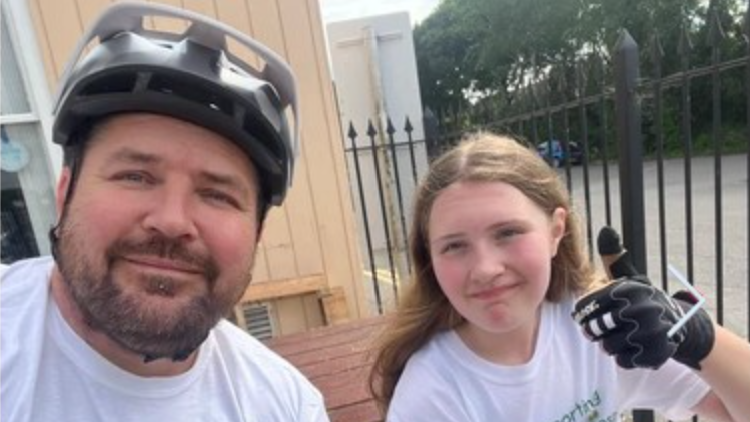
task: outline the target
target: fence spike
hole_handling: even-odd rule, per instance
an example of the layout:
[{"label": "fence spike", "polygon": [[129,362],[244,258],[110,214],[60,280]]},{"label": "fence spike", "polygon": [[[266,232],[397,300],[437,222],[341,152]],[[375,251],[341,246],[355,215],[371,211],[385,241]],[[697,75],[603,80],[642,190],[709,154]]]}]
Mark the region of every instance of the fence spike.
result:
[{"label": "fence spike", "polygon": [[551,91],[552,93],[551,83],[549,75],[545,75],[547,76],[544,76],[542,81],[540,85],[541,96],[549,103],[550,99]]},{"label": "fence spike", "polygon": [[580,61],[576,63],[575,71],[576,75],[576,89],[579,98],[585,97],[587,80],[586,77],[586,72],[582,63]]},{"label": "fence spike", "polygon": [[358,136],[358,135],[355,129],[354,128],[352,121],[350,121],[349,126],[347,133],[347,137],[353,140]]},{"label": "fence spike", "polygon": [[708,41],[710,46],[715,48],[718,47],[721,42],[725,37],[725,36],[718,13],[716,5],[712,1],[712,5],[710,8],[709,15],[710,23],[709,21]]},{"label": "fence spike", "polygon": [[485,98],[482,102],[479,103],[480,107],[480,119],[482,119],[485,121],[490,121],[491,119],[491,112],[489,100]]},{"label": "fence spike", "polygon": [[607,85],[608,70],[610,70],[607,64],[607,60],[602,49],[598,49],[595,54],[596,64],[596,70],[595,74],[597,78],[597,86],[604,87]]},{"label": "fence spike", "polygon": [[[406,118],[404,129],[407,132],[411,133],[413,130],[414,129],[412,125],[408,116]],[[425,117],[427,117],[427,112],[428,110],[431,115],[433,113],[427,109],[426,109],[425,113]]]},{"label": "fence spike", "polygon": [[534,79],[530,80],[529,79],[528,86],[527,86],[530,102],[530,106],[531,108],[535,108],[538,104],[539,96],[537,91],[538,91],[535,77]]},{"label": "fence spike", "polygon": [[563,95],[563,99],[567,98],[566,92],[568,87],[567,76],[566,78],[565,68],[563,68],[558,75],[558,87],[561,92]]},{"label": "fence spike", "polygon": [[688,57],[687,56],[693,48],[688,29],[687,28],[687,24],[683,23],[681,28],[681,32],[680,39],[678,45],[678,53],[684,57]]},{"label": "fence spike", "polygon": [[622,29],[619,33],[618,39],[615,46],[615,54],[621,50],[637,50],[637,44],[630,34],[626,29]]},{"label": "fence spike", "polygon": [[391,117],[387,117],[387,121],[386,132],[390,135],[392,136],[396,131],[394,127],[390,118]]},{"label": "fence spike", "polygon": [[663,45],[661,38],[658,32],[654,32],[653,37],[652,35],[651,40],[650,46],[652,61],[653,59],[656,64],[657,60],[660,64],[664,56],[664,52]]},{"label": "fence spike", "polygon": [[654,70],[654,76],[656,79],[660,79],[662,75],[662,63],[664,56],[664,52],[662,43],[661,38],[656,31],[652,37],[650,46],[651,54],[652,65]]},{"label": "fence spike", "polygon": [[368,136],[372,138],[373,137],[378,133],[373,124],[371,119],[368,119],[368,125],[367,132],[366,132]]}]

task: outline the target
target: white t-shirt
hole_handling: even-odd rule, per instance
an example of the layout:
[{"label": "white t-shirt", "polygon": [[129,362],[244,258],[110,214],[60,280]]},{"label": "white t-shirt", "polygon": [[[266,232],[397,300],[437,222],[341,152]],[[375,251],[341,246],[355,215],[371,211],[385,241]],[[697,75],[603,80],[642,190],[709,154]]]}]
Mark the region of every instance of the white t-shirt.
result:
[{"label": "white t-shirt", "polygon": [[90,421],[140,421],[167,422],[171,421],[324,422],[328,421],[322,397],[318,390],[293,367],[253,338],[227,321],[220,322],[201,346],[194,366],[186,373],[168,377],[140,377],[125,371],[112,364],[81,339],[64,320],[50,293],[50,277],[53,265],[52,259],[47,257],[18,262],[6,270],[0,285],[0,378],[0,420],[5,422]]},{"label": "white t-shirt", "polygon": [[440,333],[410,358],[397,386],[387,416],[387,422],[445,422],[450,421],[497,422],[620,422],[620,412],[634,408],[653,409],[672,419],[688,418],[691,414],[690,410],[709,392],[709,387],[688,368],[672,360],[657,371],[641,369],[623,370],[595,344],[585,339],[570,315],[573,308],[573,300],[558,304],[544,303],[535,353],[528,363],[516,366],[504,366],[492,363],[480,357],[467,347],[455,331]]}]

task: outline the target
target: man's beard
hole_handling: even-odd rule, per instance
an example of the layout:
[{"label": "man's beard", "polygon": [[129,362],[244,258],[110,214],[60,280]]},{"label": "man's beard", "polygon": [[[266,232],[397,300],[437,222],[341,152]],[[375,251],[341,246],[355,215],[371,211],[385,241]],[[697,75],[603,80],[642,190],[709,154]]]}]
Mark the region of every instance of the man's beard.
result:
[{"label": "man's beard", "polygon": [[[246,272],[240,275],[245,280],[224,280],[223,283],[232,283],[231,289],[217,289],[216,283],[220,274],[217,263],[209,256],[203,256],[189,251],[182,242],[157,235],[143,241],[118,240],[103,251],[90,250],[81,234],[87,229],[63,216],[59,229],[59,252],[57,263],[65,283],[86,324],[95,331],[101,332],[125,349],[144,356],[146,361],[166,357],[176,360],[184,359],[201,345],[211,330],[221,318],[228,314],[240,298],[251,279],[252,255],[249,260]],[[171,296],[177,281],[165,276],[135,275],[146,278],[145,288],[140,295],[126,294],[119,283],[128,283],[114,278],[113,269],[116,263],[128,255],[153,256],[175,260],[203,270],[206,294],[191,298],[173,311],[168,313],[153,304],[147,307],[139,297],[145,294]],[[97,254],[103,254],[101,262],[96,258]]]}]

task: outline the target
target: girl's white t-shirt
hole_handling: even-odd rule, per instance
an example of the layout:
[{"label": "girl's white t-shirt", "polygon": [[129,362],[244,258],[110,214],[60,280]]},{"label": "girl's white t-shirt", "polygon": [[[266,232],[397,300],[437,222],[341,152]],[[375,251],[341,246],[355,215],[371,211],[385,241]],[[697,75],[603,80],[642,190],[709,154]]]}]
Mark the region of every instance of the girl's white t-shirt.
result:
[{"label": "girl's white t-shirt", "polygon": [[544,302],[538,338],[533,357],[528,363],[516,366],[503,366],[484,360],[467,347],[455,331],[447,331],[436,336],[409,360],[398,384],[387,415],[387,422],[438,422],[442,421],[505,422],[619,422],[622,412],[633,408],[652,409],[671,419],[685,419],[692,415],[691,410],[711,389],[689,368],[671,360],[658,370],[642,369],[624,370],[596,344],[586,339],[571,316],[574,301],[570,299],[556,304]]}]

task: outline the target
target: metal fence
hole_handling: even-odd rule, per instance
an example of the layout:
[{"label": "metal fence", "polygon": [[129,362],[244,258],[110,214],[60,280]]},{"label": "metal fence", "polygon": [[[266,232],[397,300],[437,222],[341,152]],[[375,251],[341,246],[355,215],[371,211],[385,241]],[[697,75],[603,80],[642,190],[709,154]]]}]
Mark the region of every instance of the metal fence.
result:
[{"label": "metal fence", "polygon": [[[668,262],[683,270],[708,298],[709,308],[719,322],[746,338],[750,337],[750,246],[750,218],[749,213],[750,189],[750,42],[740,56],[721,60],[721,28],[712,28],[709,42],[711,62],[703,66],[692,66],[690,43],[686,32],[680,46],[680,70],[663,77],[661,48],[657,36],[651,43],[648,70],[641,65],[639,47],[625,30],[609,55],[611,67],[603,59],[578,65],[561,74],[575,75],[573,84],[562,85],[572,95],[552,105],[548,80],[536,81],[523,89],[527,94],[512,113],[473,112],[440,112],[437,116],[427,109],[421,119],[426,139],[412,139],[414,129],[408,118],[403,122],[368,122],[357,133],[354,122],[349,123],[346,150],[351,184],[361,230],[362,250],[366,252],[364,282],[370,286],[373,312],[384,313],[397,303],[400,289],[408,281],[410,265],[406,247],[412,192],[431,159],[457,141],[463,133],[482,129],[511,134],[534,147],[558,138],[566,154],[558,171],[570,190],[574,205],[582,217],[590,252],[595,234],[604,223],[619,228],[637,266],[669,291]],[[569,158],[573,147],[581,149],[582,165],[576,167]],[[650,413],[635,412],[635,421],[653,421]],[[741,125],[727,125],[725,115],[740,116]],[[696,139],[697,120],[708,123]],[[726,105],[728,88],[736,101]],[[750,25],[745,26],[746,40],[750,40]],[[599,82],[592,83],[591,74],[600,75]],[[697,155],[695,142],[702,143]]]}]

